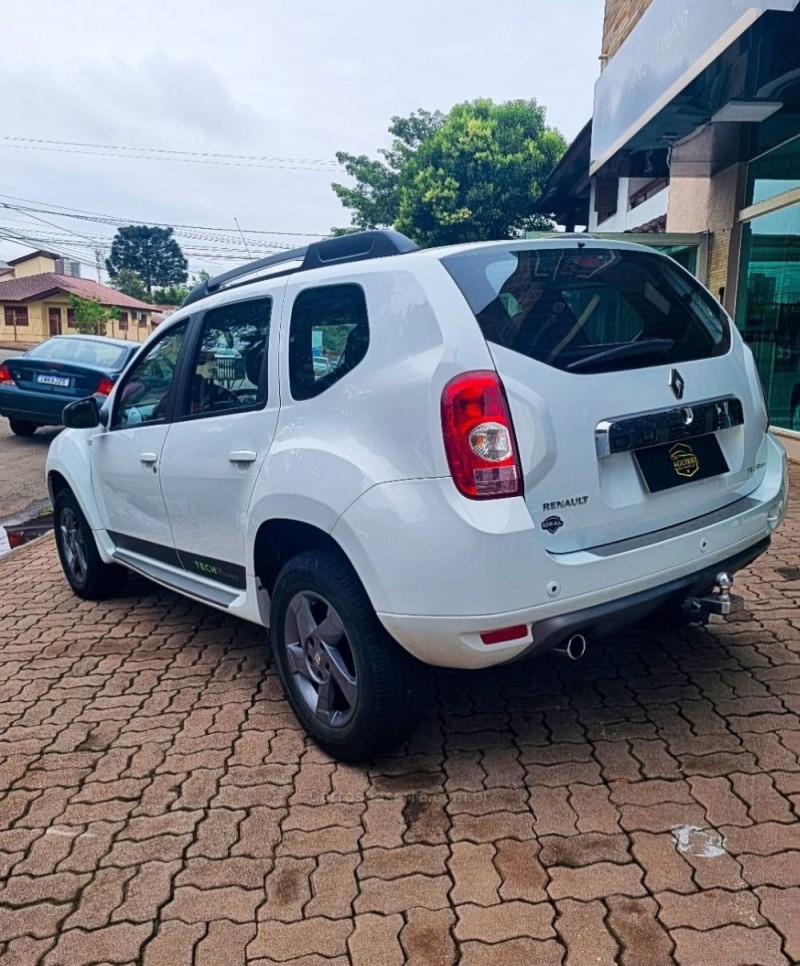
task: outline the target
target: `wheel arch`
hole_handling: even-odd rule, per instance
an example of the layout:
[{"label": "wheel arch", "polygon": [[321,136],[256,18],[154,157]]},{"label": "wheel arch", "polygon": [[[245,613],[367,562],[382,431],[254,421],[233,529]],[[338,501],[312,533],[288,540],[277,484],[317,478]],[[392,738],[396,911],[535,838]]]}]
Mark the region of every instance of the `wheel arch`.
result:
[{"label": "wheel arch", "polygon": [[339,554],[353,566],[340,544],[326,531],[317,525],[299,520],[285,517],[277,517],[261,522],[256,533],[253,551],[254,572],[264,590],[271,596],[279,572],[288,561],[302,553],[314,550],[331,550]]}]

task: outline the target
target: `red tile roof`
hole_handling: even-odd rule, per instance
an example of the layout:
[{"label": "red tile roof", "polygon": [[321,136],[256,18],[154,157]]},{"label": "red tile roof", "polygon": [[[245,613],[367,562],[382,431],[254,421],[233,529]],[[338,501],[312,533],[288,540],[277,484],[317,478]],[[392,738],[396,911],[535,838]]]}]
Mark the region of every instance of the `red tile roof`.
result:
[{"label": "red tile roof", "polygon": [[39,300],[57,293],[73,294],[85,298],[96,298],[103,304],[127,309],[152,310],[152,305],[126,295],[102,284],[85,279],[51,273],[44,273],[0,282],[0,302],[22,302]]}]

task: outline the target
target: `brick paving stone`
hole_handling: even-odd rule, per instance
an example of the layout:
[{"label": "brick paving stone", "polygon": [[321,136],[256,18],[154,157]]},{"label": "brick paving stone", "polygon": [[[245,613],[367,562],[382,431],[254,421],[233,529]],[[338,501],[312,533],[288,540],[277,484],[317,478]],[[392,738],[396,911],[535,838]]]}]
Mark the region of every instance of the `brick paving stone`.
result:
[{"label": "brick paving stone", "polygon": [[766,886],[755,889],[760,901],[760,909],[762,914],[770,924],[784,938],[784,951],[793,963],[800,962],[800,886],[796,884],[793,888],[782,889]]},{"label": "brick paving stone", "polygon": [[676,929],[672,934],[675,944],[675,961],[681,966],[697,966],[708,963],[718,966],[787,966],[791,962],[783,955],[780,935],[770,928],[751,929],[738,925],[730,925],[705,932],[688,929]]},{"label": "brick paving stone", "polygon": [[798,820],[793,813],[790,801],[778,792],[771,777],[765,774],[750,775],[746,774],[733,774],[730,779],[735,792],[746,804],[752,821],[758,823],[772,821],[792,823]]},{"label": "brick paving stone", "polygon": [[398,935],[404,924],[403,918],[399,914],[388,916],[366,913],[358,918],[354,929],[347,942],[352,966],[371,966],[376,963],[386,964],[386,966],[403,966],[404,956]]},{"label": "brick paving stone", "polygon": [[430,909],[442,909],[448,907],[448,894],[453,884],[449,876],[434,877],[416,874],[397,879],[389,880],[374,878],[369,878],[360,880],[360,890],[354,904],[356,914],[363,912],[376,912],[386,915],[396,912],[401,912],[412,906],[419,906]]},{"label": "brick paving stone", "polygon": [[237,924],[221,919],[209,923],[207,934],[198,944],[195,951],[194,966],[245,966],[247,946],[256,935],[257,928],[254,923]]},{"label": "brick paving stone", "polygon": [[490,844],[478,845],[468,842],[457,842],[453,844],[448,865],[454,884],[450,894],[450,899],[453,904],[459,905],[469,903],[481,905],[492,905],[499,902],[498,888],[501,884],[501,880],[493,861],[495,854],[495,847]]},{"label": "brick paving stone", "polygon": [[776,854],[789,850],[800,850],[800,821],[790,825],[772,822],[766,822],[746,828],[726,827],[720,829],[724,836],[726,849],[734,855],[745,853],[768,855]]},{"label": "brick paving stone", "polygon": [[456,938],[461,941],[473,939],[488,943],[498,943],[509,939],[526,937],[541,939],[545,939],[555,935],[552,924],[554,911],[549,903],[534,904],[513,900],[497,906],[484,907],[471,904],[456,906],[457,921],[454,931]]},{"label": "brick paving stone", "polygon": [[390,879],[406,876],[415,872],[433,876],[446,873],[447,867],[448,847],[443,845],[433,846],[421,844],[413,844],[391,849],[379,848],[365,849],[362,854],[362,861],[358,869],[359,879],[374,877]]},{"label": "brick paving stone", "polygon": [[44,955],[55,943],[55,938],[37,939],[30,936],[22,936],[16,939],[11,940],[5,948],[0,947],[0,956],[2,960],[3,966],[29,966],[39,962]]},{"label": "brick paving stone", "polygon": [[87,932],[82,929],[71,929],[62,933],[56,945],[45,957],[43,966],[82,966],[95,963],[120,964],[138,960],[141,948],[153,931],[153,924],[133,925],[126,922]]},{"label": "brick paving stone", "polygon": [[730,779],[723,777],[709,778],[701,776],[693,776],[689,780],[693,796],[705,809],[706,819],[712,826],[729,825],[749,826],[753,821],[748,813],[747,805],[733,790]]},{"label": "brick paving stone", "polygon": [[234,922],[241,923],[253,921],[256,908],[263,899],[262,890],[249,890],[238,887],[228,887],[209,889],[200,889],[190,886],[176,887],[172,899],[161,912],[164,919],[178,919],[187,923],[207,922],[220,918],[226,918]]},{"label": "brick paving stone", "polygon": [[353,924],[346,920],[335,921],[322,918],[311,918],[295,923],[263,922],[259,924],[256,936],[247,948],[248,957],[255,960],[261,958],[269,961],[284,962],[316,954],[329,958],[346,955],[348,938],[353,930]]},{"label": "brick paving stone", "polygon": [[627,836],[620,834],[606,834],[590,832],[567,837],[557,836],[547,836],[540,839],[542,847],[539,858],[543,866],[564,866],[575,868],[600,862],[629,863],[631,859]]},{"label": "brick paving stone", "polygon": [[451,931],[456,916],[450,909],[430,910],[419,907],[412,907],[405,912],[406,923],[399,936],[408,966],[452,966],[456,961],[457,954]]},{"label": "brick paving stone", "polygon": [[577,816],[569,801],[569,790],[565,788],[535,788],[531,795],[531,806],[535,819],[535,830],[538,837],[551,834],[569,836],[577,831]]},{"label": "brick paving stone", "polygon": [[519,938],[491,945],[472,941],[465,942],[462,947],[461,966],[533,966],[561,966],[563,960],[564,950],[556,941],[544,942]]},{"label": "brick paving stone", "polygon": [[743,878],[752,887],[760,885],[767,885],[788,888],[796,885],[800,879],[800,851],[789,851],[776,855],[763,856],[757,855],[741,855],[737,857],[741,865]]},{"label": "brick paving stone", "polygon": [[540,847],[537,842],[528,840],[524,841],[508,839],[498,841],[495,845],[496,852],[494,862],[502,883],[499,888],[500,897],[505,901],[519,899],[534,903],[541,902],[547,899],[546,887],[548,879],[547,873],[540,860]]},{"label": "brick paving stone", "polygon": [[286,857],[276,859],[273,869],[266,878],[266,902],[259,910],[259,920],[276,920],[286,922],[296,921],[303,918],[303,909],[311,897],[311,875],[317,866],[314,858],[298,859]]},{"label": "brick paving stone", "polygon": [[158,930],[144,948],[141,961],[142,966],[192,966],[194,959],[194,949],[206,930],[204,924],[187,924],[174,919],[159,923]]},{"label": "brick paving stone", "polygon": [[642,884],[643,870],[634,863],[619,865],[607,862],[601,862],[590,865],[574,868],[562,866],[554,866],[549,869],[550,881],[547,890],[552,899],[572,898],[586,901],[597,898],[602,898],[610,894],[616,894],[635,897],[645,895],[646,891]]},{"label": "brick paving stone", "polygon": [[720,889],[711,889],[690,895],[679,895],[668,892],[658,894],[656,898],[660,908],[659,917],[661,921],[667,928],[686,927],[701,930],[707,930],[730,924],[739,924],[750,928],[766,924],[758,910],[759,905],[757,896],[753,893],[744,891],[730,892]]},{"label": "brick paving stone", "polygon": [[693,868],[681,855],[677,850],[675,841],[671,835],[636,832],[631,835],[631,848],[635,858],[645,871],[644,883],[650,893],[654,894],[666,891],[681,893],[690,893],[697,890],[693,878]]},{"label": "brick paving stone", "polygon": [[[658,922],[656,915],[658,907],[652,898],[634,899],[624,896],[611,895],[606,901],[609,910],[608,923],[613,934],[621,946],[622,950],[618,961],[621,966],[673,966],[673,939]],[[712,960],[699,960],[692,966],[699,966],[716,961]]]},{"label": "brick paving stone", "polygon": [[347,918],[352,915],[352,904],[358,892],[358,885],[355,874],[360,858],[357,854],[347,855],[336,853],[326,853],[318,857],[316,870],[312,873],[311,880],[312,897],[305,908],[304,913],[308,917],[321,916],[332,919]]},{"label": "brick paving stone", "polygon": [[598,900],[587,902],[580,902],[570,899],[563,899],[556,903],[557,913],[555,928],[566,950],[564,966],[595,966],[599,963],[614,963],[618,961],[619,946],[605,921],[607,911],[603,903]]}]

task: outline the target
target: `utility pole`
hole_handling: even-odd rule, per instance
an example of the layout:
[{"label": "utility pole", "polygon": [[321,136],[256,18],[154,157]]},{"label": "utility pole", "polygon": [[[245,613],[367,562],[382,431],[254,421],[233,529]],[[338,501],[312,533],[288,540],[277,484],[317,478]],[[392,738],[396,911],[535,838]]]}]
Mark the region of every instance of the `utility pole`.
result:
[{"label": "utility pole", "polygon": [[102,283],[102,279],[101,275],[103,262],[102,257],[102,249],[95,249],[96,267],[97,275],[97,279],[98,283]]}]

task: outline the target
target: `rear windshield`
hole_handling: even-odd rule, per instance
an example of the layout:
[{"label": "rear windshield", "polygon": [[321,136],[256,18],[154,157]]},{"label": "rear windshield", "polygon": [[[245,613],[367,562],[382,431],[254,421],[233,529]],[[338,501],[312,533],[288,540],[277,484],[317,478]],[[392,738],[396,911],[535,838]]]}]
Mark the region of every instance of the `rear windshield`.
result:
[{"label": "rear windshield", "polygon": [[476,251],[441,259],[468,302],[487,340],[557,368],[574,373],[606,372],[702,359],[724,354],[730,347],[729,323],[722,309],[689,274],[667,257],[652,253],[594,247],[571,249],[560,248]]},{"label": "rear windshield", "polygon": [[64,362],[90,366],[108,370],[120,369],[129,353],[130,349],[111,343],[99,342],[74,336],[49,339],[25,353],[28,358],[37,358],[45,361]]}]

